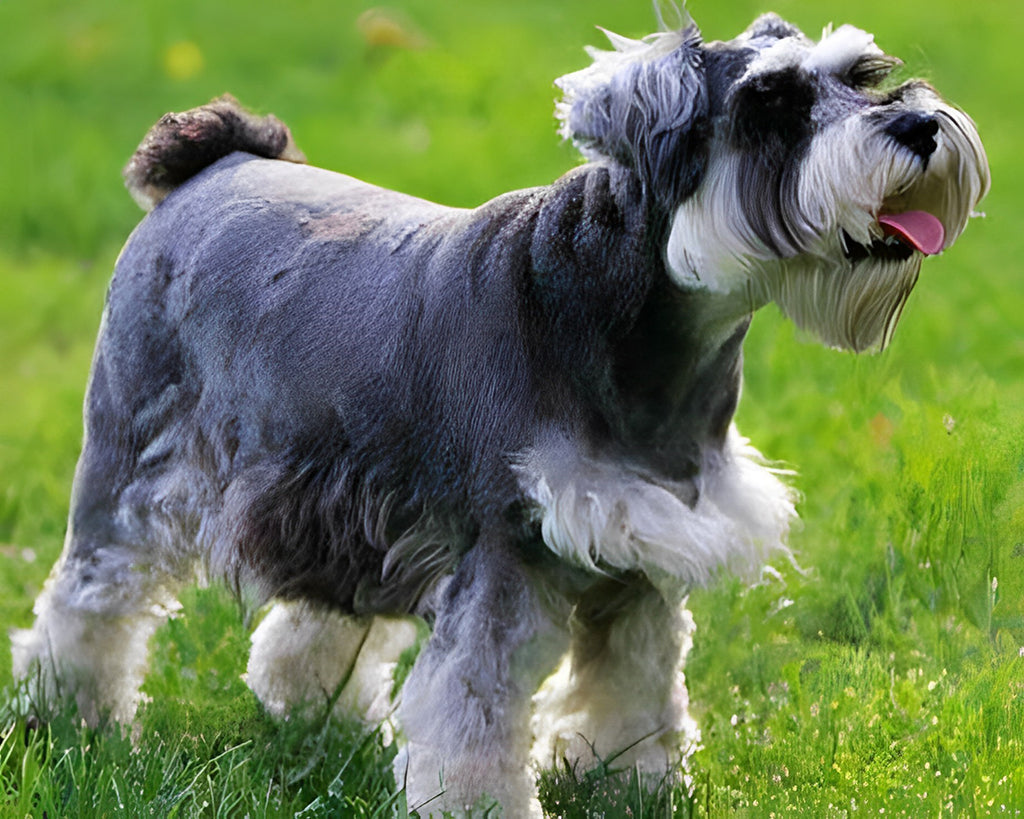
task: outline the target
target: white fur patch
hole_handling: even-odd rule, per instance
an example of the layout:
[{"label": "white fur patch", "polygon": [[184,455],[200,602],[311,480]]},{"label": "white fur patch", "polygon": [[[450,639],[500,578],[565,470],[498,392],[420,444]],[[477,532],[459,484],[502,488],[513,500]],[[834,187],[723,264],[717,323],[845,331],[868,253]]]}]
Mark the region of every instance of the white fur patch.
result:
[{"label": "white fur patch", "polygon": [[96,725],[105,717],[121,723],[131,722],[142,699],[139,689],[148,667],[148,642],[159,626],[179,608],[177,602],[168,595],[137,595],[139,585],[127,578],[120,605],[107,611],[71,577],[61,571],[65,563],[60,562],[34,604],[35,622],[31,629],[11,630],[13,679],[25,681],[31,706],[39,713],[48,714],[70,696],[74,696],[81,717],[90,725]]},{"label": "white fur patch", "polygon": [[[778,472],[765,466],[759,454],[733,429],[722,452],[705,452],[705,464],[694,485],[671,485],[617,463],[593,459],[582,454],[566,439],[556,439],[526,453],[518,468],[523,489],[536,505],[545,544],[561,558],[598,572],[603,568],[643,571],[654,583],[704,584],[720,566],[748,574],[758,571],[772,552],[786,551],[785,538],[795,513],[793,492],[777,477]],[[696,503],[691,504],[694,488],[697,492]]]},{"label": "white fur patch", "polygon": [[245,680],[270,714],[286,718],[296,707],[314,712],[330,705],[339,716],[354,716],[372,725],[384,722],[394,709],[390,694],[395,666],[402,653],[417,641],[416,626],[408,619],[379,617],[358,619],[316,609],[300,603],[276,603],[251,636],[252,644]]},{"label": "white fur patch", "polygon": [[882,56],[883,52],[874,42],[874,36],[851,25],[846,24],[833,31],[826,29],[820,42],[811,48],[801,66],[810,73],[831,74],[841,74],[848,70],[858,60],[866,56]]},{"label": "white fur patch", "polygon": [[[735,194],[741,187],[739,164],[725,149],[715,149],[708,164],[714,171],[707,174],[698,190],[679,205],[674,214],[666,248],[666,259],[670,275],[679,286],[688,289],[703,289],[718,295],[741,293],[761,265],[776,261],[776,256],[755,233],[744,211],[744,204]],[[749,313],[761,305],[749,304],[737,308],[737,314]]]},{"label": "white fur patch", "polygon": [[867,57],[881,57],[884,53],[874,42],[874,36],[851,25],[843,25],[833,31],[829,26],[823,31],[822,39],[816,43],[803,36],[785,37],[760,50],[756,57],[750,62],[744,78],[796,66],[811,74],[836,75],[844,73],[860,59]]},{"label": "white fur patch", "polygon": [[612,625],[604,653],[597,657],[566,657],[555,674],[550,677],[534,697],[532,761],[542,770],[563,763],[579,770],[591,769],[600,761],[614,759],[615,768],[636,770],[657,782],[684,762],[700,744],[700,731],[689,711],[689,699],[682,667],[693,644],[695,624],[690,611],[681,605],[667,621],[657,613],[658,602],[653,600],[655,611],[644,605]]},{"label": "white fur patch", "polygon": [[[393,763],[396,782],[410,797],[409,809],[425,819],[468,819],[472,817],[497,816],[519,819],[543,819],[544,814],[535,795],[534,774],[517,760],[510,764],[505,749],[497,746],[469,758],[445,758],[434,747],[409,741],[400,751]],[[480,782],[490,783],[483,796],[480,790]]]}]

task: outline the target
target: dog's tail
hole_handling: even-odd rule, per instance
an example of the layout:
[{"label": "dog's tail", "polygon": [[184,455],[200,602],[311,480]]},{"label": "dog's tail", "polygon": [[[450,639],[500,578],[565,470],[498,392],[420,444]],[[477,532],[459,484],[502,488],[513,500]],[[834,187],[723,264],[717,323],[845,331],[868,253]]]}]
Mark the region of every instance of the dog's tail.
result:
[{"label": "dog's tail", "polygon": [[221,158],[235,151],[244,151],[263,157],[305,163],[305,157],[295,144],[288,128],[274,116],[259,117],[246,110],[230,95],[224,95],[203,106],[181,113],[168,113],[148,132],[124,171],[126,185],[133,198],[144,210],[149,211],[162,201],[173,189]]}]

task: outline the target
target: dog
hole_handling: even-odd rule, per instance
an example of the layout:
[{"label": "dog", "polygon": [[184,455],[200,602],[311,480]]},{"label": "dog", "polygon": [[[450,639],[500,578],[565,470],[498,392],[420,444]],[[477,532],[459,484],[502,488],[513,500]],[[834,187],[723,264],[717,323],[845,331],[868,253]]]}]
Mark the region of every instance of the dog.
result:
[{"label": "dog", "polygon": [[755,310],[770,302],[829,347],[859,351],[886,347],[925,257],[951,247],[989,187],[987,159],[975,124],[922,80],[892,81],[898,63],[863,31],[845,24],[815,41],[770,13],[730,41],[704,42],[692,20],[637,41],[609,34],[612,51],[591,50],[592,65],[558,80],[560,133],[579,147],[586,161],[548,186],[508,193],[472,210],[447,208],[305,164],[286,126],[249,113],[228,97],[158,122],[125,169],[129,190],[149,212],[125,245],[112,279],[89,381],[85,441],[76,472],[65,549],[35,605],[35,624],[13,635],[14,668],[41,701],[74,700],[88,722],[134,719],[148,643],[185,583],[222,578],[252,607],[274,604],[253,635],[248,682],[270,711],[283,715],[311,701],[384,715],[390,665],[412,639],[398,615],[419,614],[433,625],[400,694],[397,780],[420,811],[465,811],[490,799],[510,816],[540,815],[529,759],[583,765],[621,751],[620,763],[653,776],[676,770],[700,735],[690,714],[682,668],[694,628],[686,593],[724,570],[755,573],[785,550],[795,511],[793,489],[735,430],[744,338]]}]

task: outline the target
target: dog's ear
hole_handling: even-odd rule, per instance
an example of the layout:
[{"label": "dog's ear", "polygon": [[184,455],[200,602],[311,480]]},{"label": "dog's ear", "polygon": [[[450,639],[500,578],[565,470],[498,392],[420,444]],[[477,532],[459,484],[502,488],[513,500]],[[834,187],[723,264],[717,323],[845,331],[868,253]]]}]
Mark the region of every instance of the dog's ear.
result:
[{"label": "dog's ear", "polygon": [[588,50],[595,62],[586,69],[564,76],[555,82],[565,95],[557,108],[563,136],[572,140],[587,158],[607,157],[637,170],[647,194],[669,208],[693,194],[705,171],[708,134],[708,98],[700,33],[693,24],[680,31],[653,35],[640,42],[606,33],[615,51]]}]

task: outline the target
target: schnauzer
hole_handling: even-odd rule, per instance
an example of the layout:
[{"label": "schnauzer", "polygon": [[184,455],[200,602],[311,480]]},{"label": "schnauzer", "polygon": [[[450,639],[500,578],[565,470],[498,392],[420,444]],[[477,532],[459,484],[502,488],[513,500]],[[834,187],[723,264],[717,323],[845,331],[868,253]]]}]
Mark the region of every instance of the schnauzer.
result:
[{"label": "schnauzer", "polygon": [[990,185],[986,157],[974,123],[924,82],[887,79],[900,61],[883,53],[868,33],[844,24],[815,42],[777,16],[767,14],[732,41],[704,43],[693,23],[636,41],[609,34],[613,51],[592,51],[593,65],[559,79],[561,131],[588,160],[548,186],[508,193],[472,210],[447,208],[306,165],[281,122],[248,114],[229,97],[158,122],[126,168],[127,186],[148,211],[117,260],[88,385],[85,444],[76,470],[65,550],[35,605],[35,625],[13,636],[15,669],[41,700],[74,697],[85,719],[131,721],[137,708],[148,640],[187,581],[224,579],[252,606],[275,603],[253,636],[248,683],[274,713],[317,700],[381,716],[388,702],[376,692],[410,636],[394,615],[421,614],[434,626],[404,685],[397,714],[404,742],[395,770],[412,806],[461,811],[486,796],[514,817],[538,812],[529,758],[582,763],[628,748],[620,761],[652,775],[675,769],[697,738],[681,669],[693,632],[686,592],[723,569],[755,571],[782,549],[794,511],[792,492],[731,424],[740,392],[742,343],[754,311],[770,301],[828,346],[858,351],[887,345],[925,257],[953,244]]}]

